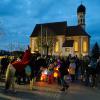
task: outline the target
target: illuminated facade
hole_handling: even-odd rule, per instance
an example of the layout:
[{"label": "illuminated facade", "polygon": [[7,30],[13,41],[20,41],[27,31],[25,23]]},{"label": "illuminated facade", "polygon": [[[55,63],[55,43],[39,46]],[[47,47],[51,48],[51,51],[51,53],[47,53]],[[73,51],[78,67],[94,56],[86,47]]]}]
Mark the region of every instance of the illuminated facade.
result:
[{"label": "illuminated facade", "polygon": [[44,54],[42,55],[46,55],[47,52],[49,55],[64,56],[68,56],[70,54],[79,56],[83,55],[87,55],[89,54],[90,46],[90,37],[86,31],[85,28],[85,16],[86,8],[81,4],[77,9],[77,15],[78,21],[78,25],[74,26],[68,26],[66,21],[60,22],[45,23],[41,24],[36,24],[36,25],[30,37],[30,42],[31,52],[38,51],[38,52]]}]

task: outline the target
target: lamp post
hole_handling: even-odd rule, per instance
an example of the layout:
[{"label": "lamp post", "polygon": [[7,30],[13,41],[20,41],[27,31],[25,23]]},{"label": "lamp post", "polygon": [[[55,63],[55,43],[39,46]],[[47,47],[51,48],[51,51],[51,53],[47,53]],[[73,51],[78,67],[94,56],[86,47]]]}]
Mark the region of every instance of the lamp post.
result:
[{"label": "lamp post", "polygon": [[47,34],[47,28],[46,31],[46,55],[48,58],[48,53],[49,47],[47,37],[48,39]]},{"label": "lamp post", "polygon": [[42,40],[42,23],[41,25],[41,57],[43,57],[43,53],[42,48],[43,47]]},{"label": "lamp post", "polygon": [[48,57],[48,53],[49,47],[47,42],[47,46],[46,50],[47,48],[47,52],[46,56]]}]

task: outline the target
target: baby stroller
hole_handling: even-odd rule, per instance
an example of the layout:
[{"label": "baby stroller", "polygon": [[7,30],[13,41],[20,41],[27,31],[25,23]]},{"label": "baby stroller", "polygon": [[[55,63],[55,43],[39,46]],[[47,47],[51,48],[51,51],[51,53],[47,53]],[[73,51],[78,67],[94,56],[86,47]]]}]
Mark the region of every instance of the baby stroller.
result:
[{"label": "baby stroller", "polygon": [[71,81],[71,77],[68,73],[68,75],[64,75],[64,79],[67,84],[70,85]]}]

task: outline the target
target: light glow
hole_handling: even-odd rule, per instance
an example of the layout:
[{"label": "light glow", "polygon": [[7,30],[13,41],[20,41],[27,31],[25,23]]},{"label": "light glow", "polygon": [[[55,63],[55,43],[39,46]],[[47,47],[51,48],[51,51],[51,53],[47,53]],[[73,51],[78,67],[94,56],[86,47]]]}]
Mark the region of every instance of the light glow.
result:
[{"label": "light glow", "polygon": [[83,41],[83,52],[87,52],[87,42],[85,41]]},{"label": "light glow", "polygon": [[59,42],[57,40],[55,47],[55,52],[58,52],[59,50]]},{"label": "light glow", "polygon": [[58,73],[56,72],[54,72],[54,78],[57,78],[58,77]]},{"label": "light glow", "polygon": [[76,40],[74,43],[74,51],[77,52],[78,50],[78,42]]}]

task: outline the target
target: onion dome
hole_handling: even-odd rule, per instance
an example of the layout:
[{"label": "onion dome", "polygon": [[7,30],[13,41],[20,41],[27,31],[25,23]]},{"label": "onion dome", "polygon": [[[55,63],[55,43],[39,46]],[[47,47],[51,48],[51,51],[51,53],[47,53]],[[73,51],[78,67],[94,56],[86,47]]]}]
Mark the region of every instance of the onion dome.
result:
[{"label": "onion dome", "polygon": [[77,9],[77,13],[83,12],[84,14],[86,10],[86,9],[84,5],[81,4]]}]

